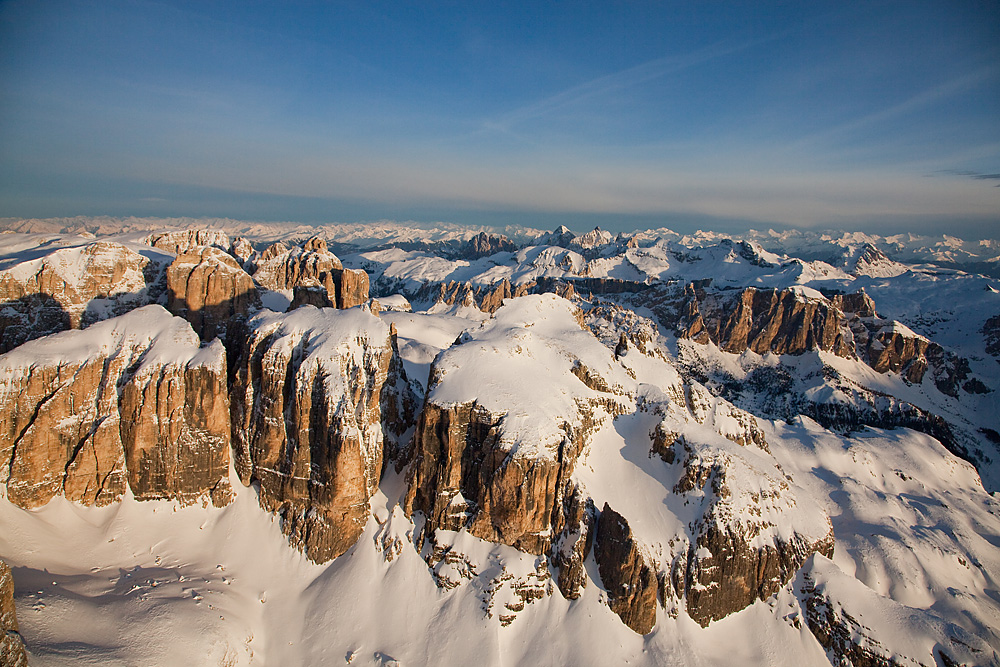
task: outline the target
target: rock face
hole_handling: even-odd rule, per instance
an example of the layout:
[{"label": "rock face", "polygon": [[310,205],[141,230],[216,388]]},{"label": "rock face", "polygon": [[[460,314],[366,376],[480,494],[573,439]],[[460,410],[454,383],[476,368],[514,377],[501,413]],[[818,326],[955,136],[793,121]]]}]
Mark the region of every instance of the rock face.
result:
[{"label": "rock face", "polygon": [[381,420],[382,391],[394,359],[389,327],[364,309],[341,311],[304,306],[284,315],[264,311],[248,320],[232,391],[232,428],[236,469],[244,483],[259,482],[261,506],[281,515],[283,532],[315,562],[325,562],[345,552],[358,540],[369,514],[369,500],[376,491],[383,465],[383,436]]},{"label": "rock face", "polygon": [[713,342],[726,352],[740,353],[748,349],[762,355],[771,352],[778,354],[800,354],[812,350],[829,351],[844,357],[854,357],[852,342],[841,328],[841,312],[822,297],[805,297],[791,290],[761,290],[751,287],[734,294],[708,292],[689,284],[685,291],[678,331],[680,337],[689,338],[701,343]]},{"label": "rock face", "polygon": [[337,307],[341,309],[348,309],[365,303],[369,297],[369,279],[365,270],[343,269],[336,278],[337,282]]},{"label": "rock face", "polygon": [[23,508],[39,507],[56,495],[89,505],[105,505],[120,499],[128,485],[138,499],[175,499],[187,504],[209,496],[217,506],[230,500],[228,411],[225,350],[218,341],[203,349],[189,324],[152,304],[81,331],[65,332],[26,344],[0,358],[0,482],[6,482],[9,500]]},{"label": "rock face", "polygon": [[572,238],[572,243],[586,250],[609,244],[613,241],[613,237],[609,232],[602,230],[596,226],[594,229],[578,237]]},{"label": "rock face", "polygon": [[[550,553],[554,542],[576,541],[568,533],[581,533],[581,512],[573,510],[571,474],[576,461],[591,432],[608,416],[623,411],[622,398],[634,384],[607,349],[581,327],[582,315],[571,303],[553,295],[538,295],[512,300],[478,330],[468,331],[434,362],[423,412],[415,436],[415,460],[409,472],[405,511],[410,515],[420,511],[426,518],[424,531],[469,529],[470,534],[536,554]],[[533,378],[532,387],[525,387],[524,378]]]},{"label": "rock face", "polygon": [[972,379],[968,361],[949,352],[898,322],[881,318],[876,314],[874,302],[863,292],[825,298],[817,293],[806,296],[793,290],[762,290],[747,288],[738,293],[706,292],[704,288],[690,284],[685,287],[684,295],[676,305],[676,316],[673,320],[678,336],[700,343],[715,342],[723,351],[739,354],[748,349],[762,355],[768,353],[797,355],[813,350],[828,351],[845,358],[860,359],[880,373],[897,373],[910,383],[921,383],[928,370],[941,393],[957,397],[960,389],[968,393],[981,393],[987,390],[980,380]]},{"label": "rock face", "polygon": [[[856,667],[901,667],[904,663],[896,660],[883,649],[877,640],[870,636],[871,631],[838,606],[822,591],[817,588],[807,572],[803,577],[804,584],[801,589],[805,604],[805,615],[808,628],[827,652]],[[944,658],[948,657],[946,653],[940,653]]]},{"label": "rock face", "polygon": [[179,230],[167,232],[152,234],[143,241],[153,247],[179,255],[188,253],[197,252],[204,247],[214,247],[224,250],[230,249],[230,240],[226,232],[211,230]]},{"label": "rock face", "polygon": [[256,282],[267,289],[278,290],[294,290],[298,285],[313,288],[320,286],[326,290],[328,302],[343,310],[364,304],[369,299],[369,278],[364,271],[343,268],[341,261],[327,249],[326,241],[314,236],[302,246],[288,249],[282,244],[274,244],[249,262],[255,265],[252,276]]},{"label": "rock face", "polygon": [[653,628],[656,621],[657,591],[658,586],[656,572],[633,538],[632,533],[626,520],[605,503],[598,522],[595,554],[602,581],[608,593],[609,605],[628,627],[640,634],[648,634]]},{"label": "rock face", "polygon": [[491,256],[499,252],[516,252],[518,248],[516,244],[511,241],[505,235],[490,235],[484,232],[481,232],[468,241],[461,254],[463,258],[472,260]]},{"label": "rock face", "polygon": [[94,322],[116,316],[156,300],[160,292],[161,266],[120,244],[108,242],[97,242],[81,247],[59,249],[39,259],[25,262],[0,272],[0,351],[7,351],[29,340],[67,329],[86,327]]},{"label": "rock face", "polygon": [[27,667],[27,660],[24,644],[19,632],[14,603],[14,583],[10,567],[4,562],[0,560],[0,664],[4,667]]},{"label": "rock face", "polygon": [[178,255],[167,270],[167,307],[171,312],[188,320],[203,340],[210,340],[217,336],[225,337],[227,324],[235,318],[243,318],[261,308],[259,294],[253,280],[231,256],[215,247],[205,247],[196,251]]},{"label": "rock face", "polygon": [[477,308],[484,312],[493,314],[502,306],[505,299],[515,298],[530,294],[552,293],[569,300],[575,295],[573,284],[567,282],[542,279],[513,285],[506,278],[489,285],[475,285],[463,282],[451,281],[444,283],[431,283],[420,289],[411,295],[413,301],[444,305],[464,305]]},{"label": "rock face", "polygon": [[[671,492],[700,508],[688,525],[686,548],[677,548],[664,578],[664,598],[684,599],[688,615],[703,626],[746,607],[758,599],[764,599],[784,586],[812,553],[832,554],[834,539],[830,520],[822,509],[810,502],[800,503],[780,465],[772,458],[755,418],[693,383],[684,387],[683,399],[689,418],[674,401],[660,409],[666,414],[652,435],[650,455],[657,454],[670,465],[676,480]],[[701,426],[712,426],[709,432]]]}]

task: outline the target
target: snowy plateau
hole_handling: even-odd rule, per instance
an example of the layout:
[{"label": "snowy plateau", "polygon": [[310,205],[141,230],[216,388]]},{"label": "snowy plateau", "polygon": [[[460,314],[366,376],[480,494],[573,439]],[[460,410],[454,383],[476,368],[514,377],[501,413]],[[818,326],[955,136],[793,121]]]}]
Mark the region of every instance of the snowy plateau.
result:
[{"label": "snowy plateau", "polygon": [[218,220],[73,218],[0,222],[0,665],[709,665],[1000,666],[1000,241],[835,232],[751,231],[741,236],[649,230],[626,234],[385,223],[315,226]]}]

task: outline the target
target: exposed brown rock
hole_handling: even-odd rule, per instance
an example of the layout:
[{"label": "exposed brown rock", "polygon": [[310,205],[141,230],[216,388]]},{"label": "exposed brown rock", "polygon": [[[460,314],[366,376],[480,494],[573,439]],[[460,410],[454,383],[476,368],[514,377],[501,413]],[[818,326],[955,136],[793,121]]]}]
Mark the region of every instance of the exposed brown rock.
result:
[{"label": "exposed brown rock", "polygon": [[24,644],[19,631],[14,602],[14,584],[11,569],[6,563],[0,560],[0,667],[27,667],[27,659]]},{"label": "exposed brown rock", "polygon": [[167,306],[170,311],[187,319],[203,340],[210,340],[217,336],[225,337],[227,324],[235,317],[244,317],[261,308],[260,296],[253,280],[231,256],[216,247],[205,247],[194,252],[181,254],[172,262],[167,271]]},{"label": "exposed brown rock", "polygon": [[[803,578],[804,582],[801,591],[806,606],[805,613],[808,628],[828,653],[855,667],[902,667],[905,663],[894,659],[871,634],[871,629],[860,623],[815,586],[811,577],[806,573]],[[943,665],[958,665],[945,653],[940,650]]]},{"label": "exposed brown rock", "polygon": [[[273,245],[259,255],[255,260],[251,260],[255,265],[253,275],[254,280],[263,287],[274,290],[294,290],[297,286],[314,289],[318,286],[326,290],[328,302],[343,310],[366,303],[369,297],[369,279],[365,271],[344,268],[339,258],[327,249],[326,242],[318,237],[313,237],[306,242],[304,246],[288,249],[282,244]],[[296,305],[316,302],[315,297],[303,294]]]},{"label": "exposed brown rock", "polygon": [[[822,512],[811,520],[818,524],[791,529],[787,536],[772,532],[774,515],[786,514],[790,526],[796,526],[790,515],[796,512],[797,502],[779,468],[769,472],[759,459],[702,443],[696,445],[687,438],[678,438],[673,444],[673,450],[683,466],[682,473],[673,490],[677,495],[694,494],[704,508],[701,515],[691,526],[691,542],[686,553],[681,552],[673,567],[673,596],[686,599],[687,614],[703,626],[746,607],[758,599],[765,599],[785,585],[811,554],[817,552],[832,557],[834,538],[830,521]],[[744,448],[761,447],[748,438]]]},{"label": "exposed brown rock", "polygon": [[116,316],[155,300],[160,293],[161,266],[120,244],[101,241],[81,247],[59,249],[40,259],[28,261],[0,272],[0,351],[7,351],[26,341],[70,328],[82,328],[102,319]]},{"label": "exposed brown rock", "polygon": [[564,526],[552,548],[553,563],[559,570],[558,585],[563,596],[570,600],[577,599],[586,585],[587,577],[585,562],[592,548],[596,510],[591,499],[587,497],[581,488],[578,486],[564,495],[563,506]]},{"label": "exposed brown rock", "polygon": [[217,340],[207,351],[212,363],[204,365],[189,363],[181,374],[176,367],[155,364],[142,366],[122,388],[120,398],[121,434],[129,486],[137,499],[175,498],[186,504],[194,502],[208,491],[215,506],[227,505],[231,498],[231,489],[228,482],[230,454],[229,422],[230,418],[225,367],[225,351]]},{"label": "exposed brown rock", "polygon": [[366,303],[369,297],[369,279],[365,270],[345,269],[339,272],[335,272],[335,280],[337,284],[337,307],[343,309],[351,308]]},{"label": "exposed brown rock", "polygon": [[230,254],[234,256],[239,261],[241,265],[245,264],[252,256],[254,252],[254,248],[250,241],[242,237],[238,237],[232,241],[232,244],[229,249]]},{"label": "exposed brown rock", "polygon": [[640,634],[646,634],[653,630],[656,620],[657,586],[656,571],[644,555],[635,541],[627,521],[605,503],[597,523],[597,533],[594,549],[601,578],[608,595],[609,605],[628,627]]},{"label": "exposed brown rock", "polygon": [[[407,515],[423,512],[425,537],[437,529],[456,530],[463,528],[482,539],[507,544],[530,553],[551,555],[558,565],[578,570],[586,549],[588,531],[583,513],[584,498],[571,499],[576,487],[571,478],[575,463],[590,436],[607,416],[621,413],[622,385],[629,377],[614,361],[610,352],[581,327],[579,308],[548,294],[512,300],[479,330],[465,332],[455,347],[439,356],[433,367],[426,401],[414,438],[414,460],[408,474],[408,491],[404,507]],[[566,400],[566,414],[554,415],[531,404],[507,404],[493,408],[475,398],[459,402],[451,391],[464,395],[474,380],[463,373],[476,368],[475,384],[507,396],[517,388],[507,385],[511,374],[494,363],[499,350],[515,364],[518,358],[536,359],[535,344],[538,351],[557,344],[562,351],[555,366],[536,369],[540,377],[557,378],[574,394]],[[560,333],[557,339],[530,333],[538,318],[551,316]],[[562,588],[569,595],[578,594],[581,572],[561,574]],[[520,443],[524,433],[531,433],[530,442]],[[450,397],[440,404],[435,397],[440,394]]]},{"label": "exposed brown rock", "polygon": [[392,462],[397,473],[411,460],[413,443],[412,434],[420,407],[418,396],[419,390],[407,376],[398,348],[396,324],[390,324],[389,330],[392,356],[385,383],[382,390],[380,406],[386,457],[384,464]]},{"label": "exposed brown rock", "polygon": [[342,263],[335,255],[327,250],[324,241],[315,238],[307,242],[309,247],[295,247],[288,249],[282,244],[274,244],[264,251],[256,260],[256,267],[252,278],[264,287],[275,290],[292,290],[295,285],[313,283],[323,285],[328,291],[332,302],[336,302],[336,287],[335,272],[343,269]]},{"label": "exposed brown rock", "polygon": [[739,353],[749,349],[759,354],[799,354],[816,349],[830,351],[840,356],[851,357],[854,353],[841,328],[841,312],[825,300],[805,298],[789,290],[762,290],[747,288],[735,294],[711,293],[689,286],[685,292],[678,332],[680,336],[700,342],[712,341],[725,351]]},{"label": "exposed brown rock", "polygon": [[281,315],[265,311],[249,320],[232,391],[232,426],[237,471],[244,483],[259,482],[261,506],[281,515],[283,532],[315,562],[325,562],[340,555],[356,542],[368,518],[370,497],[376,491],[383,464],[383,440],[381,418],[382,391],[392,363],[393,351],[388,326],[362,309],[343,311],[306,307]]},{"label": "exposed brown rock", "polygon": [[128,482],[139,499],[170,498],[189,503],[209,494],[218,505],[229,501],[229,440],[226,419],[228,404],[224,390],[226,379],[225,351],[219,342],[202,350],[190,325],[154,304],[80,331],[66,332],[34,341],[0,357],[0,482],[6,482],[10,501],[26,509],[43,505],[57,494],[87,505],[104,505],[120,499]]},{"label": "exposed brown rock", "polygon": [[499,252],[513,252],[517,251],[517,245],[512,242],[504,235],[490,235],[484,232],[481,232],[467,242],[466,246],[462,251],[461,256],[466,259],[477,259],[491,256]]},{"label": "exposed brown rock", "polygon": [[928,367],[926,353],[931,341],[916,335],[904,328],[891,324],[880,328],[870,339],[867,348],[869,363],[873,369],[881,373],[892,372],[900,372],[909,381],[919,383]]},{"label": "exposed brown rock", "polygon": [[152,234],[145,239],[145,243],[153,247],[179,255],[198,251],[204,247],[212,246],[227,251],[230,247],[230,241],[228,236],[225,232],[212,230],[192,230],[179,230]]},{"label": "exposed brown rock", "polygon": [[304,305],[310,305],[319,308],[332,308],[337,307],[335,303],[330,301],[330,296],[326,288],[315,281],[309,280],[295,286],[293,290],[293,298],[287,310],[292,311]]},{"label": "exposed brown rock", "polygon": [[[426,403],[415,434],[416,462],[411,470],[406,505],[407,514],[421,510],[427,517],[426,529],[458,530],[467,526],[470,533],[484,539],[510,545],[530,553],[544,554],[550,546],[554,511],[564,491],[565,471],[558,460],[512,456],[500,444],[502,417],[473,402],[450,407]],[[575,459],[583,442],[567,442],[567,459]]]},{"label": "exposed brown rock", "polygon": [[419,290],[413,297],[413,301],[429,301],[436,304],[453,305],[466,305],[476,307],[485,312],[494,313],[502,306],[505,299],[545,292],[552,292],[569,299],[572,295],[572,287],[560,283],[560,289],[543,289],[538,283],[530,282],[513,285],[506,278],[490,285],[476,285],[454,281],[430,284]]}]

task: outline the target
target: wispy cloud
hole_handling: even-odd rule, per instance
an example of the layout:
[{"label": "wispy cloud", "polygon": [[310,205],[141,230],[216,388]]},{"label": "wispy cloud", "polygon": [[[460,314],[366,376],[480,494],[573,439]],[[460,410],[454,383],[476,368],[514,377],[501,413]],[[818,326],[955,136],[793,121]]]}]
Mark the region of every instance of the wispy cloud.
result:
[{"label": "wispy cloud", "polygon": [[738,43],[720,42],[685,54],[665,56],[622,70],[598,77],[563,90],[513,110],[499,117],[483,122],[483,129],[510,133],[517,125],[594,100],[621,93],[660,78],[687,70],[713,60],[740,52],[774,38],[766,38]]},{"label": "wispy cloud", "polygon": [[986,66],[923,90],[902,101],[877,111],[872,112],[808,135],[794,143],[800,147],[842,137],[851,133],[894,120],[939,102],[976,88],[997,74],[997,67]]}]

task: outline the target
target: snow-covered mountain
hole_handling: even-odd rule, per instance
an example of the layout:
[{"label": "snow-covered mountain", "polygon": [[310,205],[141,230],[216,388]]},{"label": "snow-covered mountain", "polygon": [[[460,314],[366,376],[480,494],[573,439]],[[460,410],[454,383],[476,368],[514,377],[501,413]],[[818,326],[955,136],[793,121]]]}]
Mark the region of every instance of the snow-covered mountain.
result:
[{"label": "snow-covered mountain", "polygon": [[308,227],[267,223],[79,219],[5,222],[0,247],[0,564],[1,663],[34,664],[535,664],[1000,665],[1000,281],[975,271],[1000,257],[997,241],[753,231],[742,238],[654,230],[614,236],[608,233],[379,224]]}]

